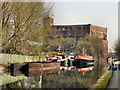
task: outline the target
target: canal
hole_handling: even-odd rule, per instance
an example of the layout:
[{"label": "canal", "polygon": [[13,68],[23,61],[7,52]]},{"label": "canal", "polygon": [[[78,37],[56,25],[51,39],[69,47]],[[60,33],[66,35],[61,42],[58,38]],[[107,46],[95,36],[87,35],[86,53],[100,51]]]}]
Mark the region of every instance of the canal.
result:
[{"label": "canal", "polygon": [[0,88],[6,89],[13,88],[89,88],[94,84],[95,84],[98,79],[103,73],[103,67],[102,67],[99,65],[95,65],[93,66],[85,67],[86,69],[91,68],[93,68],[86,71],[81,71],[77,69],[67,70],[63,71],[59,71],[55,73],[43,75],[37,75],[25,76],[25,74],[20,72],[21,71],[14,71],[15,75],[13,75],[12,76],[11,71],[7,71],[0,73],[0,77],[1,79],[0,84]]}]

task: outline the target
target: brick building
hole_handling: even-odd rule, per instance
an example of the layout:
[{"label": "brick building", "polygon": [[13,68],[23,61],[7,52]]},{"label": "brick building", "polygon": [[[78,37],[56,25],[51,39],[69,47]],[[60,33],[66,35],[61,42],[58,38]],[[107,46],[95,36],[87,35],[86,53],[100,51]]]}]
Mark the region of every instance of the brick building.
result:
[{"label": "brick building", "polygon": [[51,24],[54,30],[54,34],[53,32],[54,35],[48,37],[51,39],[62,38],[73,38],[77,40],[79,40],[79,39],[84,37],[89,34],[96,35],[98,35],[103,41],[104,53],[105,55],[108,54],[108,48],[107,33],[107,28],[102,27],[94,25],[89,24],[77,25],[53,25],[53,18],[51,21],[52,24]]},{"label": "brick building", "polygon": [[85,24],[83,25],[53,25],[55,36],[54,34],[54,38],[73,38],[78,40],[78,39],[82,38],[88,34],[99,35],[102,39],[107,41],[107,28],[105,28],[93,25],[89,24]]}]

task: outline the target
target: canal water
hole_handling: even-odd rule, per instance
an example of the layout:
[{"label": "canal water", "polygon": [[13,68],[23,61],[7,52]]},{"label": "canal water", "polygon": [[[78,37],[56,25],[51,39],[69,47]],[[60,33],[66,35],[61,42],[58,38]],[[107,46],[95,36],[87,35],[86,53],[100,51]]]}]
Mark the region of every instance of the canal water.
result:
[{"label": "canal water", "polygon": [[[35,75],[31,76],[33,75],[29,76],[26,76],[18,71],[14,72],[16,73],[15,76],[10,74],[12,73],[9,71],[5,71],[4,73],[0,73],[0,77],[1,79],[0,84],[0,88],[6,89],[13,88],[89,88],[94,84],[95,84],[98,79],[103,73],[103,67],[96,65],[94,66],[90,66],[93,68],[86,71],[80,71],[77,69],[68,70],[64,71],[59,71],[55,73],[51,74],[43,75],[39,75],[33,76]],[[87,67],[85,68],[89,68],[91,67]]]}]

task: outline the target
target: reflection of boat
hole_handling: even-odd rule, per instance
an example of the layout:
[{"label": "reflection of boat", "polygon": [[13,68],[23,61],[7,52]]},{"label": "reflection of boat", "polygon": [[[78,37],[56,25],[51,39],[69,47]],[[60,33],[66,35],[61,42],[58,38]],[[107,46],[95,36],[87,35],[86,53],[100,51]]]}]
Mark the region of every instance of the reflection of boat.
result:
[{"label": "reflection of boat", "polygon": [[82,59],[87,61],[91,61],[95,59],[91,56],[80,56],[80,55],[75,58],[77,59]]},{"label": "reflection of boat", "polygon": [[2,65],[0,65],[0,74],[3,73],[4,73],[5,69],[6,68]]},{"label": "reflection of boat", "polygon": [[61,66],[60,69],[61,70],[67,70],[67,67],[65,67]]},{"label": "reflection of boat", "polygon": [[80,56],[80,55],[75,58],[78,59],[82,62],[80,63],[84,62],[84,64],[94,64],[94,58],[91,56]]},{"label": "reflection of boat", "polygon": [[78,68],[78,71],[84,71],[82,72],[87,71],[93,70],[94,67],[88,67],[86,68]]}]

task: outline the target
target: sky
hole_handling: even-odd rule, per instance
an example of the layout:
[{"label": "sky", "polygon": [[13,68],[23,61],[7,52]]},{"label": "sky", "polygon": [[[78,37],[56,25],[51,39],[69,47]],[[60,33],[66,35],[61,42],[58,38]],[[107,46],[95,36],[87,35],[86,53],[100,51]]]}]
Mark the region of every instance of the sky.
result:
[{"label": "sky", "polygon": [[102,1],[98,0],[98,1],[93,0],[89,0],[89,3],[88,0],[81,1],[73,0],[66,1],[60,0],[62,1],[58,0],[53,0],[54,4],[53,12],[54,24],[58,24],[62,25],[69,24],[91,24],[107,28],[107,35],[108,45],[108,49],[111,53],[111,51],[114,52],[114,45],[118,38],[118,0],[103,0],[105,1],[101,0]]},{"label": "sky", "polygon": [[118,17],[119,15],[118,20],[118,37],[120,40],[120,1],[118,4]]}]

